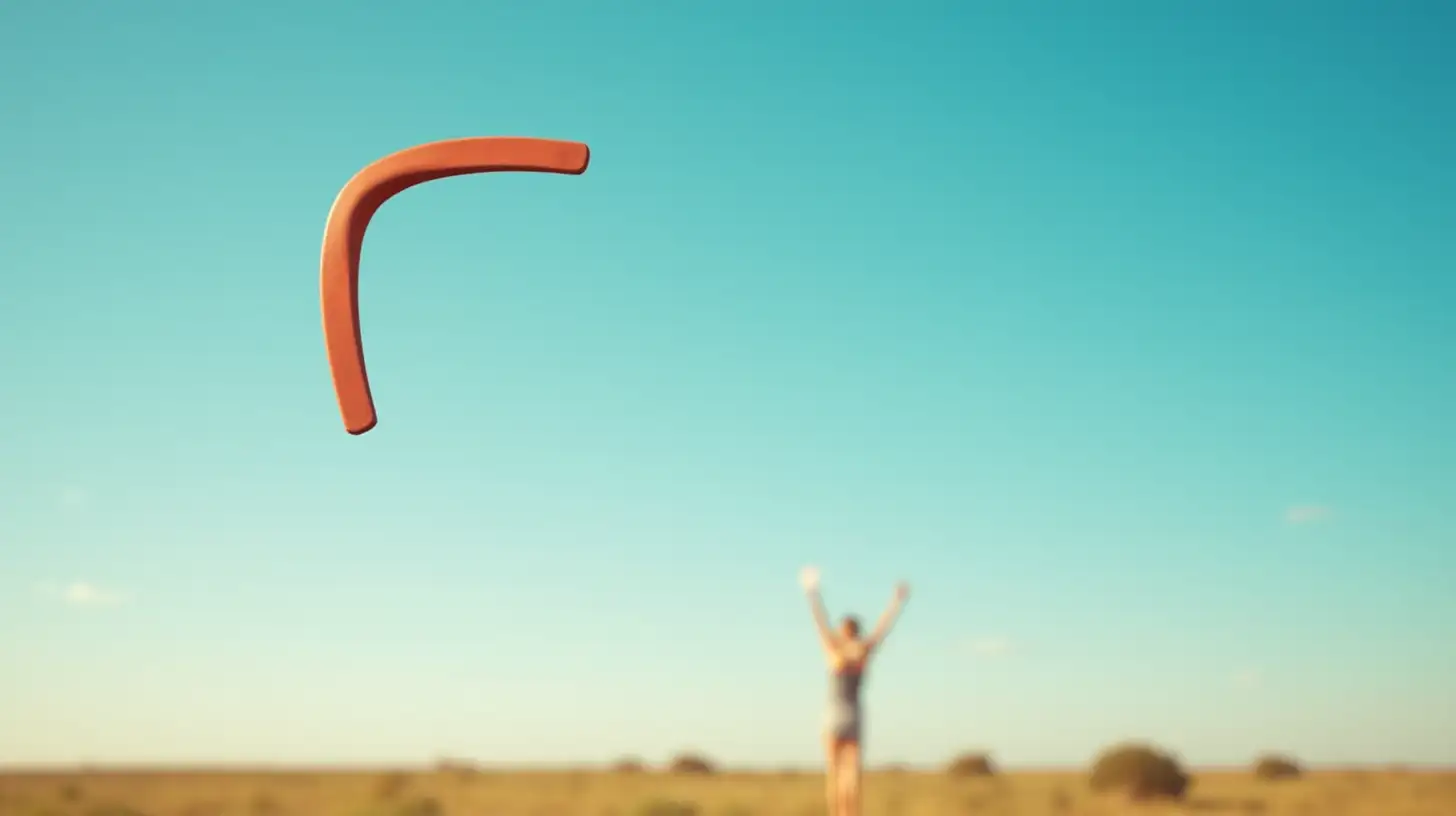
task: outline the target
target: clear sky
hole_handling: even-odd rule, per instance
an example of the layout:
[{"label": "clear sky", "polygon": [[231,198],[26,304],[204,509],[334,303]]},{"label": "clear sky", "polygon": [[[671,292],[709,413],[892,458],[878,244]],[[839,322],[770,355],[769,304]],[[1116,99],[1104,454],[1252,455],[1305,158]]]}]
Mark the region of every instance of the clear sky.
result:
[{"label": "clear sky", "polygon": [[[869,761],[938,762],[959,749],[986,748],[1008,763],[1077,763],[1122,737],[1155,739],[1195,762],[1241,762],[1269,748],[1320,761],[1456,762],[1456,131],[1456,10],[1441,2],[789,3],[8,1],[0,9],[0,762],[404,762],[457,754],[485,761],[594,761],[696,748],[733,763],[812,762],[826,681],[795,571],[819,563],[831,609],[872,618],[902,576],[916,591],[868,686]],[[368,233],[362,272],[363,326],[381,424],[362,438],[343,432],[322,351],[317,282],[321,230],[335,193],[365,163],[420,141],[502,133],[588,141],[594,161],[584,177],[479,175],[424,185],[386,204]]]}]

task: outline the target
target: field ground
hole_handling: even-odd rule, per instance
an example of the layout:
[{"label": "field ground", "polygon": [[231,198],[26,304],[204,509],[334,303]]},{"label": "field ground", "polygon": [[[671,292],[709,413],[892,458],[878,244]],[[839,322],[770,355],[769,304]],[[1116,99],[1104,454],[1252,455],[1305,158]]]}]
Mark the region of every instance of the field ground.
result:
[{"label": "field ground", "polygon": [[[809,772],[727,773],[709,776],[581,771],[386,771],[168,772],[160,771],[0,772],[0,816],[823,816],[823,777]],[[1195,785],[1183,804],[1133,806],[1089,793],[1082,772],[1013,772],[993,778],[957,779],[940,773],[899,771],[873,772],[867,775],[863,816],[1113,816],[1120,813],[1292,816],[1456,816],[1456,771],[1319,771],[1290,782],[1260,782],[1244,772],[1194,773]]]}]

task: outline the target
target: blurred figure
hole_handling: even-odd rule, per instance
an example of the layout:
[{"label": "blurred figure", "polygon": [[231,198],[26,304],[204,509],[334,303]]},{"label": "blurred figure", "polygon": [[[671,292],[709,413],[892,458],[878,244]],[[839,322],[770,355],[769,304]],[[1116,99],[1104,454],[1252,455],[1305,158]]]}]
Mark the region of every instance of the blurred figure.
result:
[{"label": "blurred figure", "polygon": [[826,785],[828,816],[860,816],[861,800],[863,713],[861,702],[862,681],[870,658],[885,638],[898,617],[909,594],[909,586],[903,582],[897,584],[892,599],[868,637],[862,637],[859,621],[853,616],[844,616],[837,628],[832,628],[819,591],[819,572],[813,566],[801,570],[800,582],[808,598],[822,648],[831,671],[830,695],[826,712],[824,735],[827,762]]}]

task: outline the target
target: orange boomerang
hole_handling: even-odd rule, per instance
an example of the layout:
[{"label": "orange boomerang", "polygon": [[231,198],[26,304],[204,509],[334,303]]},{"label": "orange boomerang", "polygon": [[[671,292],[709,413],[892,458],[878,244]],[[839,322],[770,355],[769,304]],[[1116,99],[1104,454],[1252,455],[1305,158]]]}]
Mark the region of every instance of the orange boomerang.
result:
[{"label": "orange boomerang", "polygon": [[378,423],[364,359],[358,308],[358,271],[363,238],[372,216],[387,199],[410,187],[437,179],[468,174],[508,171],[580,175],[586,171],[590,155],[587,144],[544,139],[504,137],[474,137],[427,143],[393,153],[365,167],[343,187],[331,208],[324,235],[321,264],[321,297],[324,335],[333,383],[346,430],[354,436],[368,432]]}]

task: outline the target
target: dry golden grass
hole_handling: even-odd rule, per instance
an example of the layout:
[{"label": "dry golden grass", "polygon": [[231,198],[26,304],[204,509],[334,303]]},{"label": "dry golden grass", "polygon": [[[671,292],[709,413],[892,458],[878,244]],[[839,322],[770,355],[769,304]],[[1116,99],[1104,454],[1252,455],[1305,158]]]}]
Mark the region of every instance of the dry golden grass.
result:
[{"label": "dry golden grass", "polygon": [[[423,772],[150,772],[0,773],[0,816],[821,816],[824,812],[821,777],[811,773],[776,772],[704,776],[576,771],[475,772],[466,766]],[[1238,816],[1453,816],[1456,812],[1456,772],[1386,771],[1311,772],[1297,781],[1261,782],[1248,773],[1196,773],[1191,794],[1183,804],[1131,805],[1089,793],[1085,773],[1011,773],[989,778],[956,778],[946,774],[897,770],[866,775],[864,816],[1114,816],[1118,814],[1200,814]]]}]

